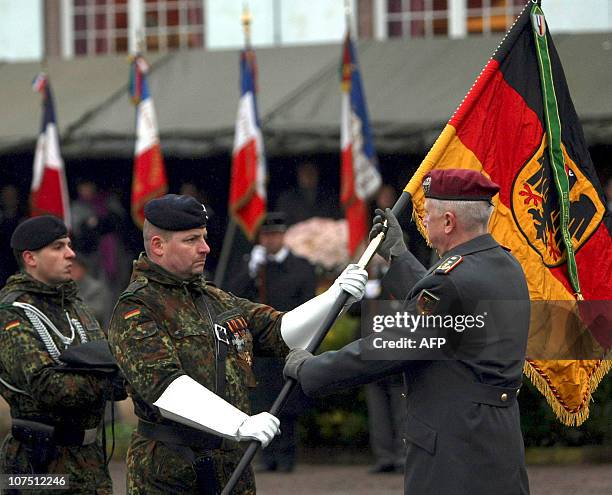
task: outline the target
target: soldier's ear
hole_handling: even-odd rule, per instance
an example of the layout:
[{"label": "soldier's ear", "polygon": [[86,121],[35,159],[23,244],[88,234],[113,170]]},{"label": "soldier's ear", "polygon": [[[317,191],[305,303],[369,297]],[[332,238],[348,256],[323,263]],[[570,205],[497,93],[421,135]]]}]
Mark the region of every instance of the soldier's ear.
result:
[{"label": "soldier's ear", "polygon": [[457,223],[455,214],[452,212],[448,211],[444,213],[444,229],[445,233],[449,233],[456,228]]},{"label": "soldier's ear", "polygon": [[164,246],[165,242],[163,238],[161,236],[157,235],[153,235],[151,238],[150,243],[151,252],[157,256],[162,256],[164,251]]},{"label": "soldier's ear", "polygon": [[21,252],[21,255],[24,267],[28,267],[32,268],[36,267],[37,263],[37,260],[34,252],[29,250],[28,250]]}]

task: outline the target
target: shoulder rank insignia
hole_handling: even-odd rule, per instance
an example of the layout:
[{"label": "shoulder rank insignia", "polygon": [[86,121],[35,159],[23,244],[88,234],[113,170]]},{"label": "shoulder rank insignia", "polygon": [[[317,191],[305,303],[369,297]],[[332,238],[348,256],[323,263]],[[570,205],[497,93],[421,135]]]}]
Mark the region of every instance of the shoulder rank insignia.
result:
[{"label": "shoulder rank insignia", "polygon": [[127,320],[140,315],[141,313],[140,309],[135,308],[123,314],[123,319],[126,320]]},{"label": "shoulder rank insignia", "polygon": [[20,325],[20,321],[19,320],[15,320],[6,324],[4,328],[7,331],[17,327]]},{"label": "shoulder rank insignia", "polygon": [[418,314],[425,315],[432,314],[440,299],[440,298],[435,295],[429,291],[424,288],[417,297],[417,303],[416,303]]},{"label": "shoulder rank insignia", "polygon": [[463,259],[463,256],[457,255],[453,255],[444,260],[440,265],[436,268],[435,273],[442,274],[447,274],[454,269],[457,265],[461,263]]}]

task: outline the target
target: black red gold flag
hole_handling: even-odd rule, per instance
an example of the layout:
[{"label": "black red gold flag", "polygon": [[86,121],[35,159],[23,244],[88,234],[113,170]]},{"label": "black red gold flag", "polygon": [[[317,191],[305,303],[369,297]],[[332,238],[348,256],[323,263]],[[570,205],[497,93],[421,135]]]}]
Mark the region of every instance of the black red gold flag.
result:
[{"label": "black red gold flag", "polygon": [[[593,314],[593,308],[608,309],[612,298],[612,220],[573,105],[561,63],[538,2],[529,2],[515,22],[404,190],[412,196],[416,223],[422,227],[424,198],[421,184],[425,175],[433,168],[469,168],[485,174],[502,187],[494,200],[495,208],[489,228],[499,244],[509,247],[524,269],[532,302],[532,317],[525,373],[545,396],[559,419],[567,425],[580,425],[587,417],[591,394],[611,367],[610,352],[612,330],[604,323],[611,315]],[[537,303],[544,302],[551,306],[553,301],[569,305],[568,315],[579,315],[580,344],[590,350],[585,359],[563,358],[548,359],[542,351],[542,330],[547,336],[547,346],[555,339],[550,336],[568,323],[542,316]],[[593,321],[605,321],[594,329],[589,326]],[[565,342],[569,350],[573,344]]]}]

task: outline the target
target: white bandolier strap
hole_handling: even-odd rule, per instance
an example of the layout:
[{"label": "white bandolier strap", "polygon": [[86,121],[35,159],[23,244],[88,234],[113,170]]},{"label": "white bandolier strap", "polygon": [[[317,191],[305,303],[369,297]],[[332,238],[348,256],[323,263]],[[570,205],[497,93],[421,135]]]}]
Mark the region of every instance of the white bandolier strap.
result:
[{"label": "white bandolier strap", "polygon": [[327,315],[342,292],[345,291],[351,295],[340,315],[353,303],[362,299],[364,294],[368,276],[366,271],[355,264],[351,264],[345,269],[328,290],[285,314],[282,318],[281,325],[281,336],[289,348],[298,348],[305,349],[319,329]]},{"label": "white bandolier strap", "polygon": [[211,391],[186,375],[182,375],[171,382],[159,398],[154,404],[159,408],[163,417],[185,425],[233,440],[238,441],[239,437],[238,431],[241,425],[249,416],[221,398]]},{"label": "white bandolier strap", "polygon": [[59,358],[60,352],[57,347],[50,334],[49,329],[59,338],[66,348],[73,343],[75,335],[75,328],[78,333],[82,343],[87,342],[87,338],[83,328],[78,320],[70,318],[66,311],[66,316],[71,335],[70,337],[65,336],[44,313],[34,306],[30,304],[14,301],[12,306],[23,310],[26,316],[38,334],[51,358],[58,364],[62,364]]}]

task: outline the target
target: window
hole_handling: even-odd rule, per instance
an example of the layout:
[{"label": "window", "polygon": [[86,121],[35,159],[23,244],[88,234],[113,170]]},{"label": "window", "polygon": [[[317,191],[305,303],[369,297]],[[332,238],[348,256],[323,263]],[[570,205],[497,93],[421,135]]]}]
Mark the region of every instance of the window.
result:
[{"label": "window", "polygon": [[144,7],[144,24],[146,47],[148,51],[161,51],[180,48],[198,48],[204,45],[203,26],[203,12],[201,0],[145,0]]},{"label": "window", "polygon": [[389,37],[400,37],[417,38],[437,36],[447,36],[449,23],[448,0],[387,0],[387,31]]},{"label": "window", "polygon": [[74,55],[98,55],[120,53],[126,53],[128,49],[128,0],[74,0],[73,10],[74,42]]},{"label": "window", "polygon": [[[134,48],[130,43],[136,43],[136,38],[143,37],[147,51],[162,51],[181,48],[199,48],[204,46],[203,23],[203,0],[71,0],[72,9],[70,14],[73,25],[73,37],[71,43],[75,56],[115,54],[125,53]],[[141,32],[136,32],[137,26],[142,26]]]},{"label": "window", "polygon": [[[387,7],[386,20],[388,37],[394,37],[417,38],[449,35],[449,19],[451,15],[461,16],[460,24],[465,23],[465,30],[462,34],[478,34],[501,33],[507,31],[523,8],[527,0],[387,0]],[[454,2],[461,7],[452,13],[449,5]]]},{"label": "window", "polygon": [[468,34],[491,33],[503,33],[509,29],[524,6],[526,0],[467,0],[467,30]]}]

